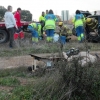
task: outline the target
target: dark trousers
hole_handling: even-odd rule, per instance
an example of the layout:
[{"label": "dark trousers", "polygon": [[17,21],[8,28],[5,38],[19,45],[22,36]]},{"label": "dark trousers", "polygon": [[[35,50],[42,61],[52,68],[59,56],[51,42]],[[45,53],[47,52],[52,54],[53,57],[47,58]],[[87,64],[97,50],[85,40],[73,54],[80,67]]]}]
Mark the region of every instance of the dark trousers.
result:
[{"label": "dark trousers", "polygon": [[43,39],[43,28],[45,25],[45,21],[41,21],[40,24],[41,22],[41,33]]},{"label": "dark trousers", "polygon": [[14,39],[15,28],[13,26],[12,28],[8,28],[8,30],[10,37],[9,42],[10,40],[9,46],[12,47],[13,47],[13,43]]},{"label": "dark trousers", "polygon": [[45,26],[42,26],[41,29],[41,33],[43,36],[43,27]]}]

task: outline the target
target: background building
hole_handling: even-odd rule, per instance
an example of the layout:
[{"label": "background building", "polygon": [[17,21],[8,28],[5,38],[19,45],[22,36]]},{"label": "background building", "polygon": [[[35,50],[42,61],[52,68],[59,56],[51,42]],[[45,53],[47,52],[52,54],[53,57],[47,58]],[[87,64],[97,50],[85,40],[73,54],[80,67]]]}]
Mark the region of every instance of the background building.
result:
[{"label": "background building", "polygon": [[61,20],[64,21],[68,21],[69,19],[69,11],[67,10],[62,10],[61,13]]}]

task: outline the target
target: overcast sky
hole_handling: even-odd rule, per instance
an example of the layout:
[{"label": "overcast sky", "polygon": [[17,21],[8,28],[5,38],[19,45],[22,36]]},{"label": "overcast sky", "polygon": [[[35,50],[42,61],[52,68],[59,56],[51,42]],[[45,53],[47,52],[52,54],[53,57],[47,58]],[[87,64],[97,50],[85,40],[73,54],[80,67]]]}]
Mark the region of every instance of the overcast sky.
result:
[{"label": "overcast sky", "polygon": [[85,10],[93,11],[98,10],[100,10],[100,0],[2,0],[2,2],[0,4],[5,7],[7,8],[8,5],[12,5],[13,7],[13,11],[14,11],[19,7],[23,9],[24,10],[30,10],[30,11],[33,15],[33,19],[39,20],[38,19],[38,18],[41,14],[41,12],[46,10],[47,8],[48,10],[51,9],[55,12],[55,14],[61,15],[61,10],[69,10],[71,15],[72,14],[78,9]]}]

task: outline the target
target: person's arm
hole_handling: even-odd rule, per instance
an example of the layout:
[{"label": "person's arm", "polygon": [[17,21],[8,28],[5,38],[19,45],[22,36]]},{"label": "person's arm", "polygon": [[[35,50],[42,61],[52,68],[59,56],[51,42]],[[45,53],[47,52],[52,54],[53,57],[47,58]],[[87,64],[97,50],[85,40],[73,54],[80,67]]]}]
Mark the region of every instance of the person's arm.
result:
[{"label": "person's arm", "polygon": [[21,18],[20,20],[20,14],[18,12],[16,16],[17,21],[19,28],[21,25],[21,21],[20,23]]},{"label": "person's arm", "polygon": [[39,22],[41,22],[41,15],[39,18]]},{"label": "person's arm", "polygon": [[58,20],[56,16],[54,14],[54,21],[57,22],[57,20]]},{"label": "person's arm", "polygon": [[44,18],[45,23],[46,22],[47,16],[47,14]]},{"label": "person's arm", "polygon": [[38,25],[38,31],[41,35],[41,25]]},{"label": "person's arm", "polygon": [[70,28],[69,30],[68,26],[65,27],[66,36],[67,36],[71,35],[69,34]]},{"label": "person's arm", "polygon": [[16,21],[13,14],[11,15],[11,19],[13,23],[16,28],[17,30],[18,28],[16,22]]},{"label": "person's arm", "polygon": [[6,28],[7,28],[6,18],[6,14],[5,12],[4,19],[4,20]]},{"label": "person's arm", "polygon": [[85,23],[86,20],[85,19],[84,14],[83,16],[83,22]]}]

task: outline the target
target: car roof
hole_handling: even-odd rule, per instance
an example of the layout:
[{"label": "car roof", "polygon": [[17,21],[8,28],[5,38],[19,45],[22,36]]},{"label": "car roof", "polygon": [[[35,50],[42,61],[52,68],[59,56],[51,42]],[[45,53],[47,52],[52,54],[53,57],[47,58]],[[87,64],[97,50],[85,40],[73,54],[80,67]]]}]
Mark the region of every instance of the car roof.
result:
[{"label": "car roof", "polygon": [[90,15],[87,17],[100,17],[100,15]]}]

